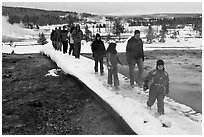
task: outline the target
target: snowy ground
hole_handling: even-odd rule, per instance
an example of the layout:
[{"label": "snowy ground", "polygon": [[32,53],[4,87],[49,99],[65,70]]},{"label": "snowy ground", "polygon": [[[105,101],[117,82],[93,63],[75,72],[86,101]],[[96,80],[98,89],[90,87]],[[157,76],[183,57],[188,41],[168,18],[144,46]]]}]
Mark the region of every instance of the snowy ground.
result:
[{"label": "snowy ground", "polygon": [[[103,76],[95,75],[92,67],[94,63],[93,61],[83,57],[79,61],[70,56],[64,55],[60,52],[55,52],[52,47],[50,42],[46,45],[36,45],[36,40],[35,42],[28,40],[33,38],[34,35],[36,39],[36,33],[25,31],[21,34],[22,29],[15,29],[20,27],[8,26],[4,25],[2,35],[4,37],[24,38],[24,42],[13,42],[16,46],[15,48],[11,48],[7,43],[2,43],[2,53],[11,53],[13,49],[17,54],[37,53],[42,52],[50,56],[52,60],[56,62],[59,67],[63,69],[67,73],[69,73],[79,78],[83,82],[112,106],[124,119],[136,133],[141,134],[152,134],[150,135],[165,134],[167,135],[172,134],[195,134],[202,135],[202,115],[193,111],[190,107],[180,104],[169,98],[165,99],[165,114],[164,118],[160,117],[160,119],[155,117],[154,114],[156,110],[156,105],[154,105],[152,110],[150,111],[145,108],[145,102],[146,102],[148,93],[145,93],[138,88],[130,89],[128,88],[129,82],[127,78],[119,73],[120,85],[122,86],[116,95],[116,91],[106,85],[107,81],[107,73]],[[171,39],[167,39],[165,43],[144,44],[144,50],[167,49],[182,49],[197,49],[202,50],[202,39],[188,38],[181,37],[179,42]],[[82,41],[82,53],[91,53],[90,42],[86,43]],[[125,52],[126,43],[117,43],[117,52]],[[162,127],[161,120],[171,121],[169,122],[172,124],[170,128]],[[48,35],[50,30],[44,31],[42,27],[42,31],[47,32]],[[175,80],[177,79],[175,74],[172,78]],[[106,48],[109,43],[105,43]]]},{"label": "snowy ground", "polygon": [[[82,57],[81,56],[80,60],[74,58],[73,56],[65,55],[60,52],[54,51],[52,47],[48,44],[49,45],[43,46],[42,52],[48,56],[54,61],[55,61],[60,68],[66,73],[68,73],[77,77],[85,84],[103,99],[107,102],[113,107],[116,112],[118,112],[134,131],[139,134],[148,134],[152,135],[159,134],[167,135],[174,134],[195,134],[202,135],[202,118],[201,114],[196,113],[190,108],[184,105],[178,103],[169,98],[165,98],[165,110],[166,114],[158,118],[157,119],[154,115],[156,111],[156,105],[154,105],[151,111],[145,108],[145,103],[147,99],[148,93],[144,93],[141,89],[137,88],[132,89],[128,88],[129,82],[127,78],[122,75],[119,75],[120,83],[121,86],[119,91],[117,91],[112,88],[107,86],[107,73],[103,76],[98,75],[94,74],[92,67],[95,64],[92,60]],[[162,120],[170,122],[171,127],[162,127]],[[104,72],[107,72],[106,68]]]},{"label": "snowy ground", "polygon": [[[145,103],[148,97],[148,93],[144,93],[141,89],[137,88],[132,89],[128,88],[129,82],[127,78],[119,73],[120,84],[121,86],[119,92],[107,86],[107,73],[103,76],[97,75],[94,74],[92,66],[95,65],[93,61],[83,57],[79,60],[74,59],[72,56],[62,54],[62,52],[58,52],[54,51],[52,47],[50,41],[47,45],[41,46],[43,45],[23,46],[18,46],[14,49],[16,53],[22,54],[23,53],[35,53],[44,52],[48,56],[54,61],[55,61],[60,68],[66,73],[68,73],[77,77],[83,82],[91,89],[113,107],[115,111],[119,113],[135,132],[139,134],[148,134],[152,135],[163,134],[167,135],[174,134],[195,134],[202,135],[202,115],[193,111],[190,107],[180,104],[169,98],[165,98],[165,116],[158,118],[157,119],[154,115],[156,111],[156,105],[154,105],[151,111],[145,108]],[[91,52],[90,49],[90,43],[84,43],[82,47],[82,52],[87,53]],[[11,53],[12,49],[8,44],[3,45],[2,49],[4,53]],[[125,48],[124,43],[120,43],[117,47],[119,52],[124,52]],[[166,121],[171,123],[171,127],[162,127],[161,121]],[[23,43],[26,44],[31,45],[31,43]],[[199,47],[191,47],[194,48],[202,48],[198,46]],[[188,44],[184,43],[183,46]],[[162,43],[157,45],[163,45]],[[148,44],[144,47],[149,46]],[[150,50],[154,48],[152,48],[148,49]],[[107,71],[105,68],[105,73]],[[182,44],[179,45],[182,47]],[[144,48],[147,50],[148,48]]]}]

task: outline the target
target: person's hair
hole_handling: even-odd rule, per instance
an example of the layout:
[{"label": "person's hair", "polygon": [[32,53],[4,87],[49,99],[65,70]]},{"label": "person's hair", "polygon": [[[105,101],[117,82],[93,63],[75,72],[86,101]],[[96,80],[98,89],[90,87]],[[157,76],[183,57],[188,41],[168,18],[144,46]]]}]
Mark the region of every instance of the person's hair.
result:
[{"label": "person's hair", "polygon": [[[156,64],[156,68],[157,70],[159,65],[164,65],[164,61],[160,59],[158,60],[157,60]],[[165,70],[165,68],[162,69]]]},{"label": "person's hair", "polygon": [[70,30],[70,33],[72,33],[75,28],[73,25]]},{"label": "person's hair", "polygon": [[101,37],[99,33],[97,33],[95,37],[95,39],[96,41],[98,37]]},{"label": "person's hair", "polygon": [[118,44],[114,43],[110,43],[106,51],[107,52],[109,52],[113,54],[117,54],[116,45]]},{"label": "person's hair", "polygon": [[134,35],[139,34],[140,34],[140,31],[139,30],[135,30],[134,33]]}]

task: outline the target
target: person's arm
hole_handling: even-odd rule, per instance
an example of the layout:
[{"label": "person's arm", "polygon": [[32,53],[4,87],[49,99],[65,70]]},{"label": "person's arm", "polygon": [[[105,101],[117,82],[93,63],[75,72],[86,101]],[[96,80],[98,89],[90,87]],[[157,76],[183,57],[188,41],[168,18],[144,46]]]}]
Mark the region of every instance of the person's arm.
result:
[{"label": "person's arm", "polygon": [[118,56],[117,55],[117,60],[120,65],[123,66],[123,65]]},{"label": "person's arm", "polygon": [[104,57],[106,57],[106,51],[103,40],[102,42],[102,46],[103,50],[102,48],[103,52]]},{"label": "person's arm", "polygon": [[150,79],[152,79],[153,75],[156,70],[151,70],[153,71],[150,71],[144,79],[143,89],[144,91],[148,89],[149,88],[148,85]]},{"label": "person's arm", "polygon": [[110,60],[110,53],[108,51],[106,57],[107,65],[108,69],[111,69],[112,67]]},{"label": "person's arm", "polygon": [[167,81],[166,90],[165,94],[168,95],[169,93],[169,76],[167,72],[166,71],[167,77]]},{"label": "person's arm", "polygon": [[127,43],[126,50],[126,52],[128,52],[130,48],[130,44],[129,40],[130,42],[130,38]]}]

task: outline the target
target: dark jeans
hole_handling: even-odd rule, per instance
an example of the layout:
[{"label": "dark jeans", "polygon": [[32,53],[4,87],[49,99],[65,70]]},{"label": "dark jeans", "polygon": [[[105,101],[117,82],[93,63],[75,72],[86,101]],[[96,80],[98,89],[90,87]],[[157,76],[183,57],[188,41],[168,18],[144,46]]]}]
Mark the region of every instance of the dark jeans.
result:
[{"label": "dark jeans", "polygon": [[68,44],[70,45],[69,51],[69,55],[72,55],[70,54],[74,55],[74,43],[72,43]]},{"label": "dark jeans", "polygon": [[130,85],[134,85],[134,72],[135,64],[137,64],[139,71],[137,76],[136,81],[138,84],[142,84],[142,79],[144,68],[144,63],[142,58],[138,59],[131,59],[131,61],[129,63],[129,71],[130,81]]},{"label": "dark jeans", "polygon": [[81,42],[77,43],[74,43],[74,52],[75,58],[80,58],[81,44]]},{"label": "dark jeans", "polygon": [[117,66],[113,66],[113,69],[108,69],[108,84],[112,85],[112,76],[114,81],[114,86],[117,87],[119,86],[118,71],[118,70]]},{"label": "dark jeans", "polygon": [[94,68],[95,72],[98,72],[98,63],[100,63],[100,73],[103,73],[104,72],[103,63],[103,58],[99,59],[95,58],[94,61],[95,59],[95,67]]},{"label": "dark jeans", "polygon": [[62,41],[63,47],[63,52],[64,54],[67,53],[68,45],[68,41]]}]

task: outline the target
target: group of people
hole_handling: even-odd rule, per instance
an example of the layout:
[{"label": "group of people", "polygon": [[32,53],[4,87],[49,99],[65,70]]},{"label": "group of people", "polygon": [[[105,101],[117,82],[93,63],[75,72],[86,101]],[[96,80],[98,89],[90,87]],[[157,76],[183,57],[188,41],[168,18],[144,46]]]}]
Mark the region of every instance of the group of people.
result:
[{"label": "group of people", "polygon": [[[158,114],[164,114],[164,99],[165,95],[168,95],[169,91],[169,78],[168,74],[165,70],[164,65],[164,61],[160,59],[156,61],[156,69],[150,71],[146,77],[143,77],[144,67],[144,57],[143,42],[140,36],[140,31],[135,29],[134,34],[128,41],[126,47],[126,54],[127,62],[129,67],[130,87],[133,88],[137,86],[145,90],[149,89],[149,97],[147,103],[147,108],[151,108],[151,107],[157,99]],[[96,74],[100,71],[100,75],[104,75],[104,70],[103,61],[106,57],[108,72],[108,78],[107,83],[112,87],[112,83],[116,89],[119,89],[118,66],[118,64],[123,65],[119,59],[118,54],[116,48],[117,44],[114,42],[110,42],[108,47],[106,51],[106,49],[99,33],[97,33],[94,40],[91,45],[91,49],[93,54],[94,62],[95,60],[94,70]],[[69,55],[73,54],[72,55],[79,59],[80,58],[81,42],[83,37],[83,33],[80,28],[80,27],[77,23],[76,26],[69,27],[63,26],[63,30],[59,27],[52,31],[51,36],[52,43],[55,50],[62,50],[63,45],[63,54],[67,53],[68,42],[70,46],[69,51]],[[134,70],[136,63],[139,70],[137,76],[135,84]],[[98,64],[100,64],[99,70],[98,68]]]},{"label": "group of people", "polygon": [[54,29],[56,30],[52,30],[50,37],[50,38],[52,42],[53,48],[56,50],[63,51],[63,54],[66,54],[68,51],[68,43],[69,45],[69,55],[73,54],[72,55],[79,59],[80,57],[81,45],[81,41],[83,37],[83,33],[81,29],[79,24],[77,24],[69,27],[67,26],[63,26],[63,28],[61,31],[61,27],[57,28]]},{"label": "group of people", "polygon": [[[140,32],[139,30],[135,30],[134,35],[128,40],[126,48],[126,52],[127,62],[129,66],[130,87],[133,88],[136,86],[138,86],[144,90],[150,89],[149,90],[149,97],[147,103],[147,108],[151,108],[151,107],[157,99],[157,102],[158,112],[160,115],[164,114],[164,99],[165,95],[168,95],[169,91],[169,76],[164,67],[164,61],[160,59],[156,61],[156,69],[150,71],[146,77],[143,77],[144,67],[144,56],[143,43],[141,38],[140,37]],[[103,75],[104,73],[103,63],[103,59],[106,58],[108,71],[108,83],[111,87],[113,82],[115,89],[119,89],[118,68],[118,64],[123,65],[119,59],[116,48],[117,44],[114,42],[109,43],[107,50],[105,48],[104,43],[101,39],[101,38],[100,34],[96,34],[95,40],[92,42],[91,47],[95,64],[94,69],[96,74],[97,72],[98,74],[98,62],[100,65],[100,74]],[[135,82],[134,69],[136,64],[137,64],[139,71],[136,80],[136,84]]]}]

